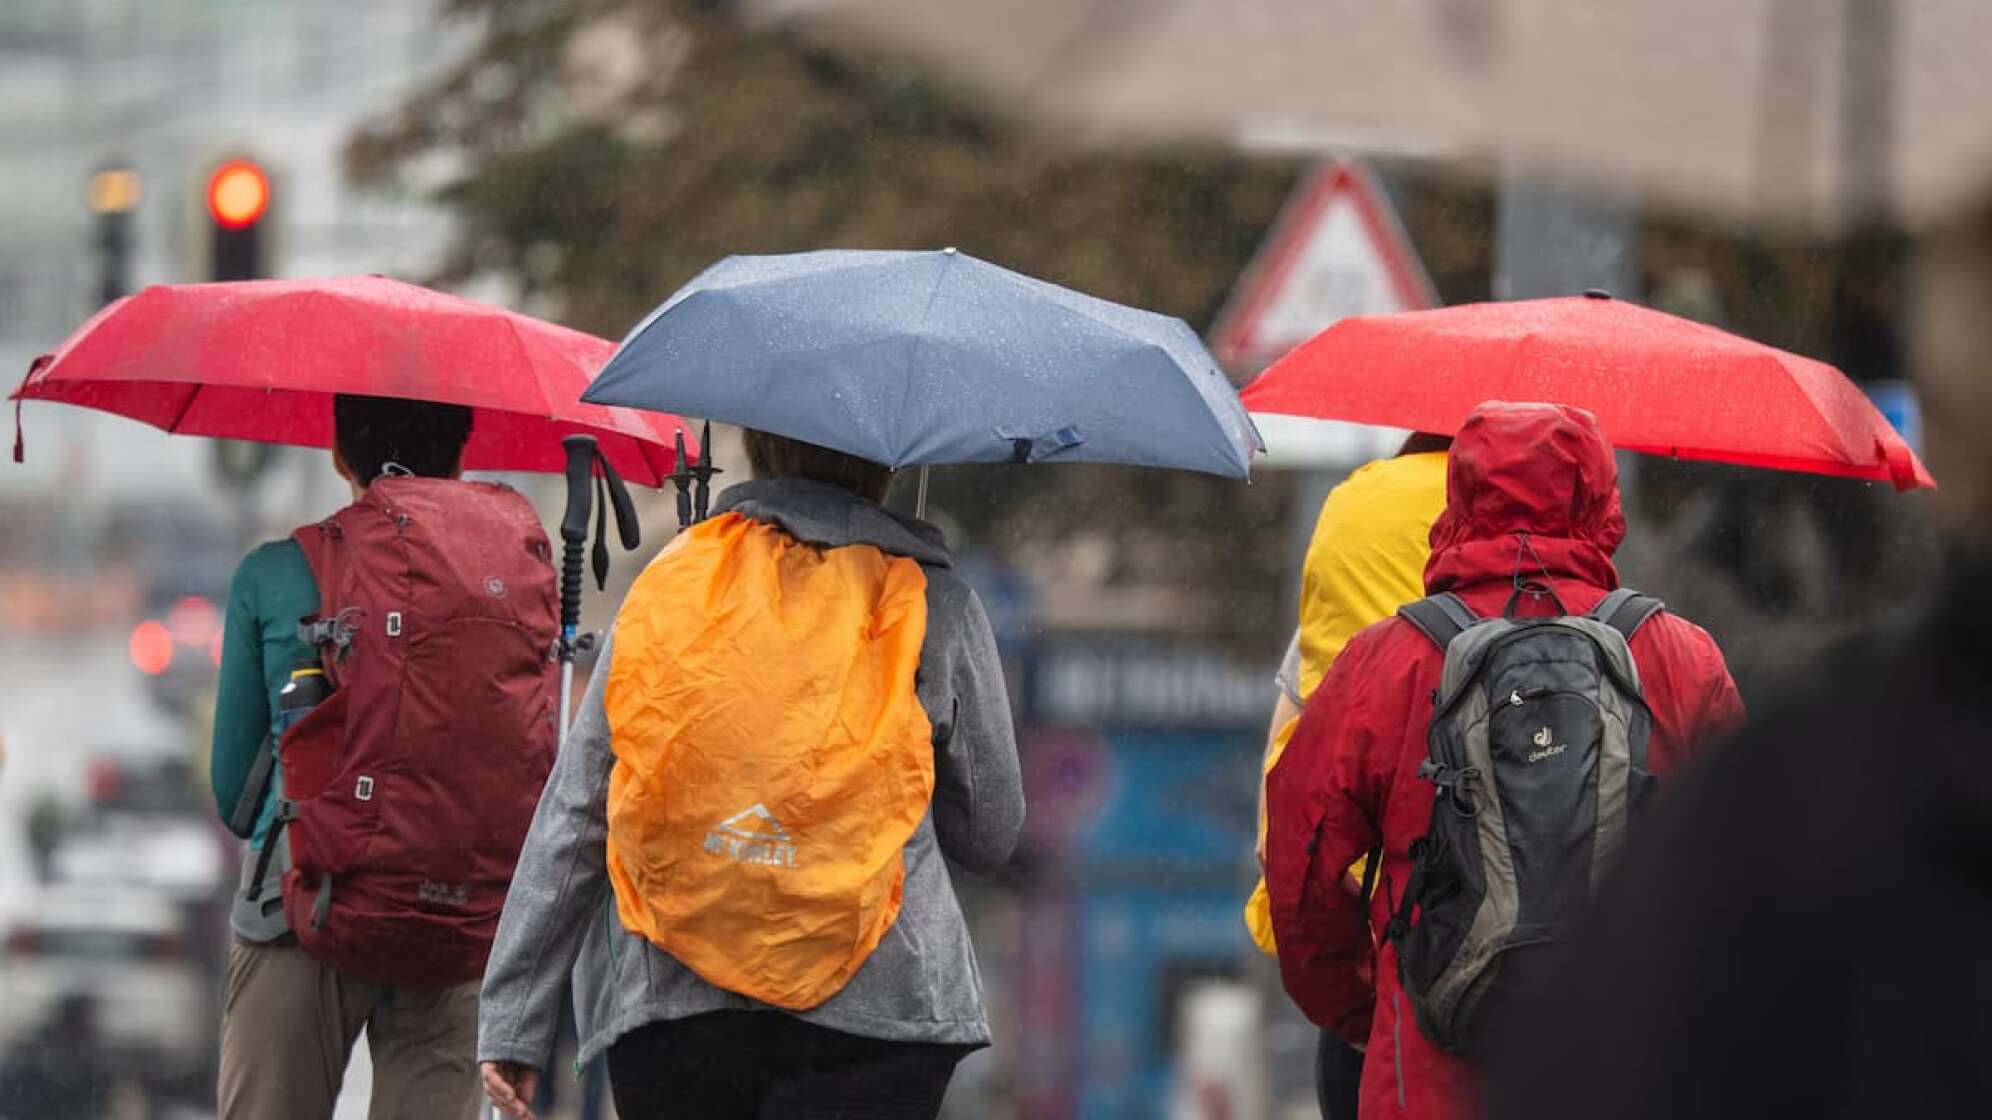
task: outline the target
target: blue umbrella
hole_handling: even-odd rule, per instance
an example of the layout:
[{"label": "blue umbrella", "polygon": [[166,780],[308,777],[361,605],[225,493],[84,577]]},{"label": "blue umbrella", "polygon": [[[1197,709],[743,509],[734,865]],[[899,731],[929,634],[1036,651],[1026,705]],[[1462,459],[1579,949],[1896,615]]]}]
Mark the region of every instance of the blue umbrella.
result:
[{"label": "blue umbrella", "polygon": [[686,414],[759,429],[896,467],[976,463],[1094,462],[1177,468],[1243,479],[1262,441],[1232,387],[1193,331],[1181,320],[1100,300],[947,249],[938,251],[832,251],[726,258],[704,271],[635,327],[583,397],[588,402]]}]

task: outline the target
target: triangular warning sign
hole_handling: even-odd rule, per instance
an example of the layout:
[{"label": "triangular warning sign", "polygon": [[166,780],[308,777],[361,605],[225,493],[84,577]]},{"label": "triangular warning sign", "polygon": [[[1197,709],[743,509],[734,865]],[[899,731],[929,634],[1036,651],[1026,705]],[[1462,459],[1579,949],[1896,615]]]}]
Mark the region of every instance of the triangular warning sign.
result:
[{"label": "triangular warning sign", "polygon": [[1374,177],[1358,163],[1331,160],[1316,167],[1288,200],[1268,237],[1240,279],[1211,333],[1211,351],[1228,370],[1251,375],[1341,318],[1429,308],[1437,302],[1429,280],[1395,212]]}]

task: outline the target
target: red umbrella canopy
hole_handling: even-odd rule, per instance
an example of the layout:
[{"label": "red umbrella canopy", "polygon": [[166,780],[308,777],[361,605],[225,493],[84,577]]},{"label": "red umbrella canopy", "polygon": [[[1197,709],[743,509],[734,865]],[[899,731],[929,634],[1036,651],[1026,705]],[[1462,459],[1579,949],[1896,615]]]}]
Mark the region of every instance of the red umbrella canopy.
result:
[{"label": "red umbrella canopy", "polygon": [[614,467],[629,480],[658,487],[675,466],[674,438],[685,426],[676,416],[581,403],[579,397],[616,347],[606,340],[517,313],[382,277],[362,276],[311,280],[271,280],[155,286],[107,306],[70,336],[54,353],[37,360],[12,398],[63,402],[123,415],[175,433],[328,448],[332,439],[332,399],[335,393],[398,397],[469,406],[476,411],[464,461],[466,469],[560,472],[564,466],[563,435],[592,434]]},{"label": "red umbrella canopy", "polygon": [[1577,406],[1595,413],[1616,447],[1657,455],[1883,481],[1905,490],[1936,485],[1924,465],[1860,390],[1836,368],[1701,324],[1609,298],[1590,296],[1480,304],[1341,320],[1274,363],[1240,394],[1249,410],[1445,433],[1455,432],[1473,408],[1486,400],[1545,401]]}]

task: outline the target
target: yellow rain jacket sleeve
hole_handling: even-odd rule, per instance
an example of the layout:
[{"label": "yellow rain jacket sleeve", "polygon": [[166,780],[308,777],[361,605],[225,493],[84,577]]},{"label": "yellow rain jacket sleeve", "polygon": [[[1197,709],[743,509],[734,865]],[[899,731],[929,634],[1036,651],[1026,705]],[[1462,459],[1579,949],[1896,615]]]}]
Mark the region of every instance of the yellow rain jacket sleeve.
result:
[{"label": "yellow rain jacket sleeve", "polygon": [[[1404,604],[1422,597],[1431,526],[1445,507],[1447,457],[1442,451],[1377,460],[1358,469],[1330,492],[1322,507],[1304,564],[1299,627],[1301,696],[1309,698],[1343,648],[1358,632],[1394,614]],[[1269,955],[1275,952],[1268,901],[1262,877],[1245,905],[1244,919],[1256,945]],[[1297,722],[1292,720],[1276,734],[1263,760],[1261,783],[1280,758]],[[1262,798],[1258,841],[1263,848],[1265,823]],[[1360,882],[1361,859],[1349,871]]]}]

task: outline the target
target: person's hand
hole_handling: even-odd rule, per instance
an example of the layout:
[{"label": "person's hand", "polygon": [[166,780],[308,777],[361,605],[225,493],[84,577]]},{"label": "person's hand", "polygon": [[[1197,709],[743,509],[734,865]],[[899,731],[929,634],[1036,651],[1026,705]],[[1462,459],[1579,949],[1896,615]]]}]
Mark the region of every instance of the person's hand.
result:
[{"label": "person's hand", "polygon": [[498,1113],[512,1120],[535,1120],[530,1105],[538,1087],[540,1072],[537,1068],[517,1062],[485,1062],[479,1064],[485,1091]]}]

